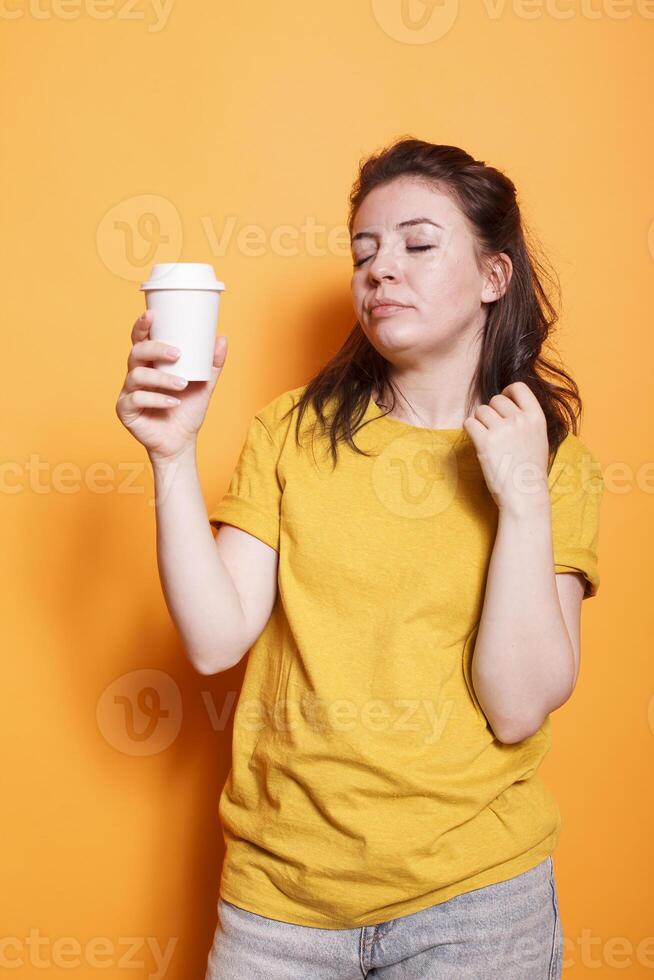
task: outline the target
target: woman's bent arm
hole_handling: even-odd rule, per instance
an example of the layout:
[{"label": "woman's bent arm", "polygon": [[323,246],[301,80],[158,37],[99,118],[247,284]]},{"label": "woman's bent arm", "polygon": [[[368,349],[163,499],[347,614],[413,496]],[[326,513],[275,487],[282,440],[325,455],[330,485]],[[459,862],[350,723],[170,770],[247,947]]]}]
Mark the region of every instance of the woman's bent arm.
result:
[{"label": "woman's bent arm", "polygon": [[[489,565],[485,594],[472,663],[472,680],[479,702],[497,737],[504,742],[522,741],[540,728],[546,716],[569,698],[574,685],[575,651],[562,610],[554,568],[551,522],[551,503],[548,489],[546,485],[532,498],[526,499],[523,507],[516,510],[500,508],[497,532]],[[582,602],[578,594],[577,609]]]}]

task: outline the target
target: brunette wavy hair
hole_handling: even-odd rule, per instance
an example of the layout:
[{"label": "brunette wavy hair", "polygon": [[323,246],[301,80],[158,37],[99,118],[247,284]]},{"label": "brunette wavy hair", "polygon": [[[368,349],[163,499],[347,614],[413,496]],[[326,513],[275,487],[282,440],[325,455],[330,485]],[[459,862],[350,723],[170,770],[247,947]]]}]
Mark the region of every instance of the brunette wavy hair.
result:
[{"label": "brunette wavy hair", "polygon": [[[477,401],[483,405],[510,383],[521,381],[527,384],[537,398],[546,418],[551,464],[559,445],[570,431],[577,434],[577,419],[582,409],[578,387],[564,369],[543,355],[542,349],[558,318],[557,309],[547,291],[560,295],[558,279],[542,259],[527,232],[518,205],[515,185],[507,176],[455,146],[436,144],[406,136],[359,163],[359,172],[351,191],[348,224],[351,237],[354,218],[367,193],[380,185],[406,175],[422,178],[427,184],[451,196],[473,228],[478,267],[486,259],[505,251],[514,265],[507,290],[488,305],[478,363],[468,391],[466,415]],[[396,403],[395,386],[389,376],[390,364],[372,345],[357,321],[341,347],[306,385],[300,398],[289,411],[297,409],[296,438],[299,444],[300,422],[310,403],[324,432],[328,434],[334,465],[337,459],[337,443],[341,438],[355,451],[369,456],[352,441],[372,395],[392,391],[391,413]],[[328,419],[324,413],[326,402],[332,402],[334,409]]]}]

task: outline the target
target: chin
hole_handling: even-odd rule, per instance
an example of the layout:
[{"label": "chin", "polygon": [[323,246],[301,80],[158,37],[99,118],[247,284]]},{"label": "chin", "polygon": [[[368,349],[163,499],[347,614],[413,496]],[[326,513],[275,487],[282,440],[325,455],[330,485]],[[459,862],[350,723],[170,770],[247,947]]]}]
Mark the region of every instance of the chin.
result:
[{"label": "chin", "polygon": [[398,349],[404,349],[414,347],[424,338],[424,331],[416,328],[415,324],[401,323],[398,318],[390,317],[389,318],[371,321],[364,330],[369,339],[377,348]]}]

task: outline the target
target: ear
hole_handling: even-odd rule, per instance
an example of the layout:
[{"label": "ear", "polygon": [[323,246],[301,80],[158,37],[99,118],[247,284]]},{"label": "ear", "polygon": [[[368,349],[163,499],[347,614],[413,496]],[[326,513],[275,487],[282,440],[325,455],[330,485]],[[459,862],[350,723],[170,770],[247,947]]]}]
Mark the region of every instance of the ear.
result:
[{"label": "ear", "polygon": [[483,286],[481,297],[482,302],[492,302],[500,298],[505,293],[510,281],[512,273],[512,263],[510,258],[507,253],[500,253],[492,259],[488,260],[488,270],[485,276]]}]

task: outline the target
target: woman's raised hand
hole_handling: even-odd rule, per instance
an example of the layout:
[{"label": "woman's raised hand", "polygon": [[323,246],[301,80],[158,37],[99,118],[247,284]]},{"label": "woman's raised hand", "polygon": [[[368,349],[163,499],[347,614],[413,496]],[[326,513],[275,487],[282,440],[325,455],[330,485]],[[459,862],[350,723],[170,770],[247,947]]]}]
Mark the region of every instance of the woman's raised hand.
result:
[{"label": "woman's raised hand", "polygon": [[[170,348],[166,343],[149,339],[153,313],[146,311],[133,325],[131,334],[132,346],[127,362],[128,370],[115,407],[119,419],[132,434],[146,449],[152,462],[165,462],[173,460],[192,446],[205,416],[211,396],[226,360],[227,338],[223,335],[217,337],[210,380],[186,382],[177,376],[154,368],[151,364],[156,360],[166,358],[173,368],[178,354],[169,355]],[[171,397],[179,401],[170,403]]]}]

